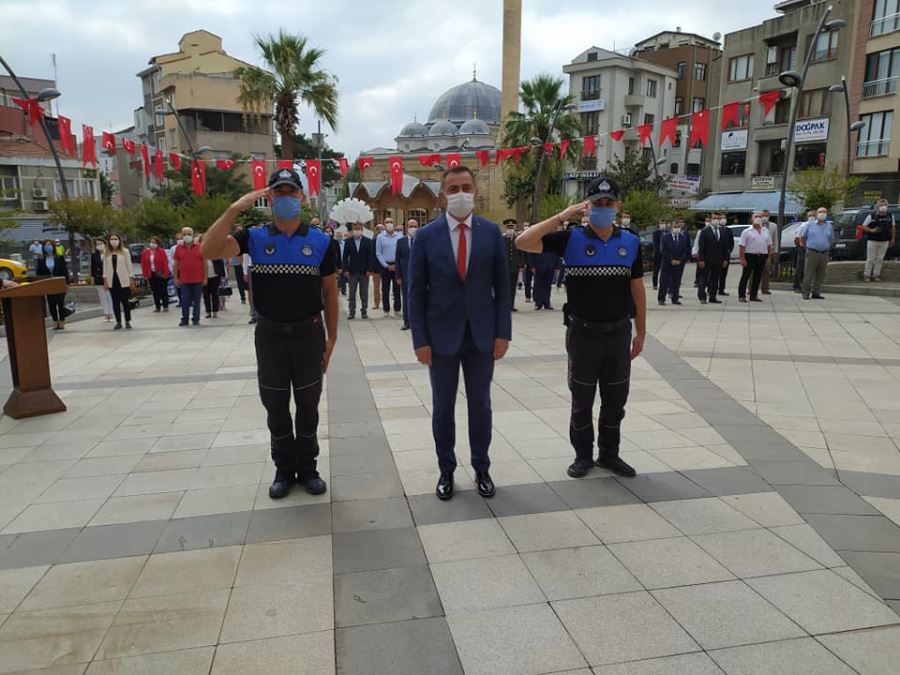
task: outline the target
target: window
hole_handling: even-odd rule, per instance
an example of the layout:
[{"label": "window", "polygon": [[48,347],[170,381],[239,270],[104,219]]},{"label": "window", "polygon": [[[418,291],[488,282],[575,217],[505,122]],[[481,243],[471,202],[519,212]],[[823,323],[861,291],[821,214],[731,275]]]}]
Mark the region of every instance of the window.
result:
[{"label": "window", "polygon": [[19,202],[19,192],[17,176],[5,175],[7,176],[0,176],[0,202]]},{"label": "window", "polygon": [[676,79],[680,80],[684,79],[687,71],[687,62],[683,61],[677,64],[676,69],[676,74],[677,72]]},{"label": "window", "polygon": [[790,114],[791,98],[781,98],[765,117],[763,121],[763,125],[783,124],[787,124]]},{"label": "window", "polygon": [[[76,189],[76,182],[72,179],[66,179],[66,185],[70,198],[74,198],[78,196]],[[60,181],[58,179],[54,181],[54,198],[59,199],[63,198],[62,189]]]},{"label": "window", "polygon": [[741,176],[745,173],[746,151],[737,151],[735,152],[726,152],[722,154],[722,161],[720,174],[723,176]]},{"label": "window", "polygon": [[698,112],[704,110],[706,106],[706,102],[705,98],[701,97],[694,97],[692,100],[692,112]]},{"label": "window", "polygon": [[79,180],[79,196],[84,197],[89,197],[93,199],[97,199],[96,190],[96,184],[94,180]]},{"label": "window", "polygon": [[875,0],[874,4],[873,19],[870,28],[870,37],[876,36],[891,32],[900,29],[900,0]]},{"label": "window", "polygon": [[725,130],[736,128],[743,128],[748,125],[751,112],[751,104],[746,103],[738,106],[738,123],[736,124],[729,122],[725,128]]},{"label": "window", "polygon": [[673,162],[670,166],[670,173],[677,176],[678,172],[679,166],[677,162]]},{"label": "window", "polygon": [[[836,58],[838,45],[838,30],[828,31],[819,34],[817,39],[813,57],[813,62]],[[807,45],[812,40],[812,35],[807,38]]]},{"label": "window", "polygon": [[650,98],[656,98],[657,94],[657,80],[653,79],[648,79],[646,89],[646,96]]},{"label": "window", "polygon": [[679,128],[677,131],[676,129],[676,135],[674,145],[673,147],[677,148],[681,146],[682,142],[682,132]]},{"label": "window", "polygon": [[651,163],[654,161],[654,157],[653,150],[648,147],[642,147],[642,157],[644,162]]},{"label": "window", "polygon": [[798,115],[798,119],[813,118],[827,116],[830,114],[831,93],[826,89],[815,89],[813,90],[803,91],[800,97]]},{"label": "window", "polygon": [[791,69],[795,52],[796,44],[789,44],[787,45],[773,45],[768,47],[766,61],[766,76],[775,76],[783,72]]},{"label": "window", "polygon": [[897,76],[900,71],[900,47],[869,54],[867,58],[863,90],[863,98],[868,98],[896,93],[896,86]]},{"label": "window", "polygon": [[582,80],[582,89],[581,96],[582,100],[591,100],[600,98],[600,90],[601,76],[598,75],[583,77]]},{"label": "window", "polygon": [[161,71],[157,70],[152,73],[151,78],[151,93],[155,94],[159,92],[160,82],[160,72]]},{"label": "window", "polygon": [[758,174],[764,176],[775,174],[782,174],[784,167],[784,152],[782,148],[783,139],[769,141],[759,142],[759,153]]},{"label": "window", "polygon": [[643,124],[653,124],[655,117],[654,115],[649,113],[645,113],[643,119]]},{"label": "window", "polygon": [[584,135],[592,135],[596,134],[598,130],[599,112],[581,113],[581,125]]},{"label": "window", "polygon": [[753,77],[753,54],[747,54],[729,59],[729,81],[732,82],[750,79]]},{"label": "window", "polygon": [[680,116],[683,112],[683,97],[676,97],[675,102],[674,115]]},{"label": "window", "polygon": [[634,77],[628,77],[628,88],[627,95],[634,95],[636,86],[636,81]]},{"label": "window", "polygon": [[884,156],[888,154],[893,111],[884,111],[859,116],[861,121],[866,125],[860,130],[856,154],[857,158]]},{"label": "window", "polygon": [[794,165],[795,169],[800,170],[810,168],[821,168],[825,166],[826,153],[827,143],[812,143],[814,144],[798,145],[795,150]]},{"label": "window", "polygon": [[707,64],[699,62],[695,62],[694,67],[694,80],[699,81],[705,81],[706,77],[706,72]]},{"label": "window", "polygon": [[598,53],[596,52],[589,52],[587,55],[587,61],[589,62],[593,62],[597,61],[598,57]]},{"label": "window", "polygon": [[686,168],[686,175],[691,176],[701,176],[701,166],[698,164],[687,163]]}]

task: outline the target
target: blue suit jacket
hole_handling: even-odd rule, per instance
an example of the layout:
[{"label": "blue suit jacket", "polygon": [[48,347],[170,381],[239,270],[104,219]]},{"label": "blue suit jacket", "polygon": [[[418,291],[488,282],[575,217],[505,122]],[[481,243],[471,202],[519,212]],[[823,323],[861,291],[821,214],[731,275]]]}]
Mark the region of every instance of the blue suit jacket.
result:
[{"label": "blue suit jacket", "polygon": [[674,259],[680,260],[683,264],[691,257],[691,241],[687,234],[683,232],[679,233],[673,240],[673,233],[670,231],[664,234],[661,239],[661,257],[664,262],[669,263]]},{"label": "blue suit jacket", "polygon": [[409,236],[405,236],[397,242],[395,262],[395,278],[403,281],[408,274],[411,253]]},{"label": "blue suit jacket", "polygon": [[470,258],[465,283],[459,279],[446,216],[442,215],[417,231],[407,276],[409,319],[415,349],[430,345],[435,353],[449,355],[460,351],[467,322],[478,352],[492,352],[495,338],[511,339],[511,315],[509,301],[509,280],[506,249],[499,227],[494,223],[473,215]]}]

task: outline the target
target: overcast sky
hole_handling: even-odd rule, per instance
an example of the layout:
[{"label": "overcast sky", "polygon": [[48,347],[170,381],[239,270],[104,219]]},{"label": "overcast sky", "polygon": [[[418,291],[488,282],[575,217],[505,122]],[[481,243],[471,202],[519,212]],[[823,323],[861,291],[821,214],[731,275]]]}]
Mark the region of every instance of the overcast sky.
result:
[{"label": "overcast sky", "polygon": [[[339,78],[340,112],[338,130],[330,133],[328,144],[353,158],[362,150],[377,146],[393,147],[397,131],[415,115],[425,120],[435,99],[445,90],[471,78],[473,63],[477,64],[478,79],[500,87],[501,66],[502,0],[458,0],[452,4],[421,0],[364,2],[353,0],[294,0],[287,2],[255,0],[0,0],[0,53],[21,76],[53,78],[51,52],[57,55],[60,111],[73,119],[73,131],[86,122],[98,130],[119,130],[132,124],[132,110],[141,104],[139,72],[153,55],[175,51],[183,33],[202,28],[221,36],[227,53],[252,63],[259,63],[252,34],[276,33],[279,28],[308,35],[312,43],[326,50],[323,66]],[[604,0],[523,0],[522,79],[544,71],[562,76],[561,66],[589,46],[625,48],[657,32],[676,28],[710,37],[716,32],[725,34],[776,16],[770,0],[726,4],[719,0],[612,2]],[[300,131],[315,131],[315,118],[304,110]]]}]

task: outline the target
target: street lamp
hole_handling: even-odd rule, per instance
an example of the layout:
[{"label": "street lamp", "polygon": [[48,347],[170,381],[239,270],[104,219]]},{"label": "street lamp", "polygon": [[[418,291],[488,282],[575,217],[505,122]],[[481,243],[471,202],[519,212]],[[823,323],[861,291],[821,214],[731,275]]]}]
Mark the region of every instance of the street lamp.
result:
[{"label": "street lamp", "polygon": [[843,28],[848,24],[842,19],[828,20],[833,9],[832,5],[828,5],[823,13],[818,26],[810,41],[803,67],[801,72],[790,70],[781,73],[778,78],[779,82],[787,88],[792,88],[797,90],[796,100],[791,102],[791,111],[784,150],[784,167],[779,198],[777,231],[778,235],[773,243],[776,252],[780,252],[781,234],[785,225],[785,211],[787,187],[791,164],[791,152],[797,117],[799,110],[799,101],[810,65],[814,56],[819,37],[822,33]]},{"label": "street lamp", "polygon": [[851,122],[850,115],[850,106],[848,89],[845,76],[842,76],[840,84],[836,84],[829,87],[829,91],[833,93],[843,93],[845,108],[847,128],[846,158],[845,173],[845,179],[849,179],[851,164],[851,134],[855,131],[861,130],[866,124],[861,121]]},{"label": "street lamp", "polygon": [[573,104],[564,104],[564,99],[560,99],[554,109],[550,120],[546,138],[542,141],[539,137],[532,137],[530,140],[531,145],[537,147],[541,148],[540,158],[535,179],[535,185],[533,199],[532,222],[538,222],[538,213],[540,198],[540,185],[543,168],[547,153],[543,149],[544,144],[551,142],[554,129],[560,113],[564,110],[573,110],[576,106]]}]

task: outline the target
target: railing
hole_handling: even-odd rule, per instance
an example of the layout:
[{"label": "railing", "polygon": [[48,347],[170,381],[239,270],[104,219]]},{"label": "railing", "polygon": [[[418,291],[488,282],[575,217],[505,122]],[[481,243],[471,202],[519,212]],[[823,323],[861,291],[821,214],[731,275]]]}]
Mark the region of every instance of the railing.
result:
[{"label": "railing", "polygon": [[900,29],[900,13],[896,13],[873,20],[870,26],[870,37],[873,37],[885,34]]},{"label": "railing", "polygon": [[897,93],[897,76],[864,82],[862,95],[863,99]]},{"label": "railing", "polygon": [[880,140],[862,141],[857,143],[856,154],[856,158],[863,158],[884,156],[888,155],[890,143],[889,139],[884,140]]}]

